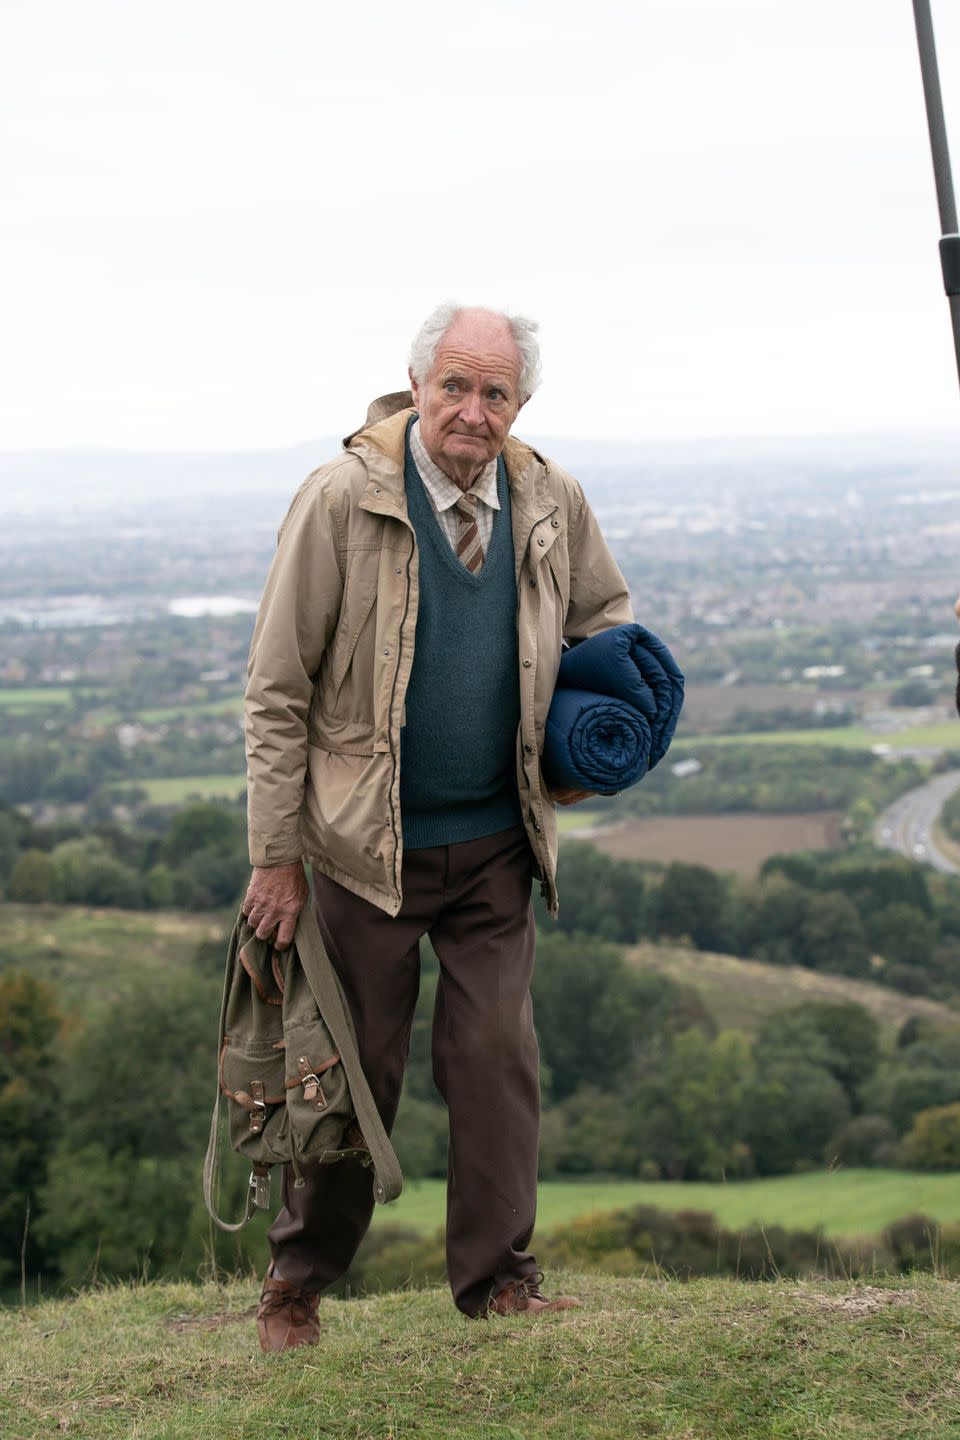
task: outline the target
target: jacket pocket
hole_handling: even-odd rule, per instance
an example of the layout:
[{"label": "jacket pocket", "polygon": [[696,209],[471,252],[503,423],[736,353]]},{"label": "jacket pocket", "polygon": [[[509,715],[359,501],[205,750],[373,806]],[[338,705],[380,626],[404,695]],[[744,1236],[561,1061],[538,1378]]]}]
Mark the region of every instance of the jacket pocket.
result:
[{"label": "jacket pocket", "polygon": [[319,750],[342,755],[354,755],[360,757],[372,757],[375,752],[373,723],[331,714],[322,707],[318,707],[309,744],[309,751]]},{"label": "jacket pocket", "polygon": [[390,755],[356,751],[339,752],[311,744],[308,749],[308,771],[300,826],[308,852],[320,858],[327,873],[337,870],[382,893],[388,888],[390,867],[385,849],[391,842],[389,791],[392,774],[392,761]]},{"label": "jacket pocket", "polygon": [[373,631],[374,623],[371,618],[376,606],[378,587],[378,552],[370,550],[356,550],[349,553],[338,625],[332,644],[326,683],[323,688],[323,709],[328,712],[335,712],[338,707],[342,690],[356,653],[359,641],[367,626]]}]

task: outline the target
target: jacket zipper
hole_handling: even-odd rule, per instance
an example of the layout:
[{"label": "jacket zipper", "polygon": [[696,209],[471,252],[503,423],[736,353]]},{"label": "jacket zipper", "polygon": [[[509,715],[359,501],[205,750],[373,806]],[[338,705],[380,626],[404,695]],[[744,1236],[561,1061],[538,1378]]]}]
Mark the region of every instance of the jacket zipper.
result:
[{"label": "jacket zipper", "polygon": [[[533,846],[535,855],[541,868],[540,893],[543,898],[549,899],[549,890],[547,876],[549,869],[546,849],[543,840],[543,830],[542,823],[538,823],[538,819],[533,806],[532,785],[528,810],[538,842]],[[558,506],[554,506],[553,510],[539,517],[532,527],[527,539],[524,551],[519,567],[518,586],[518,620],[523,581],[523,562],[529,551],[534,529],[541,521],[556,513]],[[545,558],[545,554],[538,563],[533,577],[536,582],[537,590],[538,620],[539,622],[539,587],[541,583],[538,573],[542,562]],[[521,749],[523,745],[522,726],[522,712],[521,715]],[[535,708],[531,701],[531,718]],[[540,802],[542,808],[543,798],[541,793]],[[536,678],[534,673],[534,687]],[[542,812],[539,820],[542,821]]]},{"label": "jacket zipper", "polygon": [[393,723],[395,700],[402,655],[403,633],[409,611],[410,587],[410,567],[415,545],[415,539],[411,530],[410,543],[410,550],[407,557],[405,571],[405,601],[398,634],[397,653],[388,711],[388,737],[393,765],[389,795],[391,825],[395,849],[394,858],[394,883],[397,896],[401,898],[400,870],[398,858],[400,841],[397,811],[394,802],[394,791],[399,765],[399,725],[397,729],[398,743],[394,744],[394,727]]}]

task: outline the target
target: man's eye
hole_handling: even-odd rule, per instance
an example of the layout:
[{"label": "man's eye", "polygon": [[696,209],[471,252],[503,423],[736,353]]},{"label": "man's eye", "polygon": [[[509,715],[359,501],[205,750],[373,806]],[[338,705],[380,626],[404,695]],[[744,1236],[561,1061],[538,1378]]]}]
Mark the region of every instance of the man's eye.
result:
[{"label": "man's eye", "polygon": [[498,389],[491,389],[488,393],[488,398],[495,401],[501,401],[504,397],[503,392]]},{"label": "man's eye", "polygon": [[449,394],[455,394],[460,389],[457,383],[453,381],[449,381],[444,384],[444,391]]}]

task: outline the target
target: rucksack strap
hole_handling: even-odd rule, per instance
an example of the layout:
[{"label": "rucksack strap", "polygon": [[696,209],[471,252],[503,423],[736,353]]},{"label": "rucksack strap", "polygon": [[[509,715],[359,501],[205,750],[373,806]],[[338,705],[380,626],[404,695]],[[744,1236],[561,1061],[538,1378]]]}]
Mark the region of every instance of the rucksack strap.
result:
[{"label": "rucksack strap", "polygon": [[295,944],[302,968],[343,1064],[358,1123],[369,1151],[374,1170],[374,1196],[377,1203],[384,1204],[396,1199],[402,1191],[402,1173],[362,1069],[352,1024],[348,1018],[339,981],[328,957],[310,903],[299,914],[295,936]]},{"label": "rucksack strap", "polygon": [[[202,1176],[203,1199],[210,1218],[222,1231],[233,1233],[243,1229],[255,1213],[257,1195],[255,1171],[251,1176],[243,1216],[235,1223],[224,1220],[217,1212],[217,1197],[219,1190],[219,1160],[222,1094],[218,1067],[217,1089],[211,1117],[211,1123]],[[242,914],[235,923],[228,948],[219,1026],[217,1050],[218,1058],[222,1051],[225,1035],[226,1013],[231,981],[235,965],[239,935],[243,919]]]}]

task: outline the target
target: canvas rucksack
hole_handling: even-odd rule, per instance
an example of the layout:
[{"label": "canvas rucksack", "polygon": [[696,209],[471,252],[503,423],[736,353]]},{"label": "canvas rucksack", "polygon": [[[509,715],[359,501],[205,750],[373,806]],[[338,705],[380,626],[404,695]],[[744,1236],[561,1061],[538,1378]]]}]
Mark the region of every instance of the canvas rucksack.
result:
[{"label": "canvas rucksack", "polygon": [[[236,921],[228,949],[218,1042],[218,1083],[203,1174],[204,1199],[211,1218],[222,1230],[237,1231],[259,1210],[270,1207],[270,1167],[283,1162],[291,1165],[297,1185],[305,1167],[351,1159],[374,1166],[373,1191],[379,1204],[397,1198],[402,1188],[401,1172],[360,1065],[353,1025],[336,975],[326,953],[309,903],[299,916],[293,945],[282,951],[259,939],[242,914]],[[216,1213],[221,1105],[226,1097],[232,1147],[253,1163],[243,1218],[231,1225]]]}]

